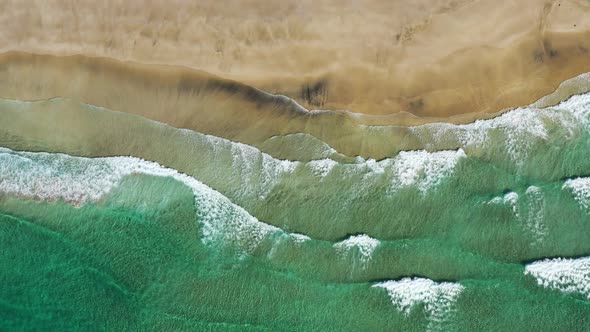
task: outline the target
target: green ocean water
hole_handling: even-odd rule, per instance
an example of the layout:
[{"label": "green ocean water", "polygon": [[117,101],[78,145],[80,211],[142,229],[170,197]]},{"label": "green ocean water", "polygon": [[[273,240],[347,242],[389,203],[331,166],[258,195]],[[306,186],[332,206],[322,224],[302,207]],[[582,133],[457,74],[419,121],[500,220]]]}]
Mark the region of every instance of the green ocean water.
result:
[{"label": "green ocean water", "polygon": [[[301,134],[270,139],[258,148],[168,126],[138,117],[59,99],[40,103],[0,100],[0,283],[0,330],[138,330],[451,331],[587,331],[590,324],[590,95],[579,95],[549,109],[520,108],[493,119],[466,125],[433,124],[409,128],[409,140],[419,143],[422,150],[405,151],[379,161],[342,155],[317,139]],[[372,139],[393,128],[365,127],[364,133]]]}]

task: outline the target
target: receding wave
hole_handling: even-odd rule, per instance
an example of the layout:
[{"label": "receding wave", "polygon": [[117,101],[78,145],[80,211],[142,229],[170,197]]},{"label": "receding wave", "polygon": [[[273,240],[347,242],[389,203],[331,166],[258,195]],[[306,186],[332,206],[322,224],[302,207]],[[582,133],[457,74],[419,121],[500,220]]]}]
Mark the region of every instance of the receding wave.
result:
[{"label": "receding wave", "polygon": [[[334,111],[309,112],[288,97],[272,95],[249,86],[197,71],[185,71],[181,68],[122,63],[115,60],[80,56],[62,57],[12,53],[1,56],[0,61],[8,69],[0,72],[3,76],[0,97],[23,100],[39,100],[61,96],[68,97],[112,110],[136,114],[180,128],[185,128],[260,147],[266,147],[265,141],[273,137],[301,133],[306,133],[326,143],[340,153],[352,157],[359,155],[368,158],[380,159],[389,157],[403,150],[415,150],[427,148],[433,138],[422,130],[412,130],[406,126],[401,126],[387,117],[365,121],[366,116],[360,117],[351,113]],[[554,96],[566,97],[588,91],[588,75],[572,79],[574,83],[562,86]],[[454,138],[447,142],[438,142],[445,147],[431,147],[436,150],[459,149],[461,142]],[[88,80],[92,77],[92,83],[72,89],[69,82]],[[551,106],[553,102],[539,102],[537,106]],[[449,121],[448,117],[426,121]],[[476,116],[459,122],[463,123],[475,120]],[[488,114],[486,119],[498,114]],[[481,111],[474,108],[473,113]],[[61,70],[67,66],[69,70]]]}]

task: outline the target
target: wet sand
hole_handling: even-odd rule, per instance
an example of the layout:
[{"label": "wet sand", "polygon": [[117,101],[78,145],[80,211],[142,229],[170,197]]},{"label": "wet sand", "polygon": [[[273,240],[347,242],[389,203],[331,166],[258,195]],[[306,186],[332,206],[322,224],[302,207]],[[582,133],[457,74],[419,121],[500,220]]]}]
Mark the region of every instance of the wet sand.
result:
[{"label": "wet sand", "polygon": [[[44,100],[56,97],[64,97],[116,111],[136,114],[180,128],[185,128],[263,148],[270,139],[290,134],[307,133],[331,146],[339,152],[349,156],[361,156],[379,159],[393,155],[399,151],[425,148],[409,132],[408,127],[392,124],[383,117],[361,117],[349,112],[328,111],[324,112],[310,111],[285,96],[272,95],[241,83],[220,78],[204,72],[191,70],[182,67],[149,65],[123,62],[107,58],[94,58],[83,56],[57,56],[37,55],[11,52],[0,57],[0,98],[27,100]],[[538,101],[535,106],[541,107],[555,104],[573,94],[590,90],[588,75],[584,75],[565,82],[553,93]],[[367,127],[366,118],[376,118],[381,122],[379,127]],[[438,121],[461,120],[473,120],[449,117]],[[480,118],[490,117],[495,114],[476,114]]]}]

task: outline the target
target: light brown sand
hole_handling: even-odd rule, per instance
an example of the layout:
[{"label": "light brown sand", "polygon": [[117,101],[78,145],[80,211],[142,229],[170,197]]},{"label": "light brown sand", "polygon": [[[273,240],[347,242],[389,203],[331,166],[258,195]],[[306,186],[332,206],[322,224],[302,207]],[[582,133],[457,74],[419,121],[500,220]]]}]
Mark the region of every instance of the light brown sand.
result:
[{"label": "light brown sand", "polygon": [[[75,99],[73,103],[67,105],[79,105],[78,100],[117,111],[133,113],[180,128],[186,128],[256,146],[273,155],[288,158],[288,151],[277,151],[276,141],[282,140],[279,136],[297,133],[307,133],[331,146],[339,152],[349,156],[359,155],[379,159],[393,155],[401,150],[425,149],[424,143],[411,133],[410,127],[396,125],[376,127],[362,125],[364,119],[350,113],[338,112],[309,112],[288,98],[271,95],[235,81],[230,81],[205,73],[177,67],[125,63],[107,58],[91,58],[83,56],[58,56],[36,55],[12,52],[0,56],[0,98],[34,100],[65,96]],[[572,95],[590,90],[590,73],[564,82],[555,92],[539,100],[534,106],[540,107],[552,105]],[[26,129],[21,132],[35,133],[44,123],[37,125],[30,121],[20,125]],[[82,113],[76,117],[73,111],[68,113],[68,123],[87,122]],[[4,126],[13,127],[9,110],[0,109],[5,121]],[[109,139],[92,139],[97,148],[109,143]],[[138,133],[146,142],[151,140],[150,133]],[[126,133],[119,123],[113,123],[110,127]],[[60,108],[59,103],[42,103],[46,108],[55,107]],[[56,130],[57,140],[61,138],[61,130]],[[457,148],[451,145],[444,148],[449,149]]]},{"label": "light brown sand", "polygon": [[[212,1],[64,1],[0,0],[0,52],[16,50],[45,54],[102,56],[129,61],[186,66],[254,86],[269,92],[287,94],[309,109],[346,109],[353,112],[387,116],[362,118],[363,123],[381,124],[390,123],[413,124],[450,118],[454,122],[468,121],[516,105],[527,104],[551,92],[561,81],[590,70],[590,3],[585,0],[550,1],[440,0],[294,1]],[[72,88],[55,92],[75,98],[80,89]],[[92,77],[78,77],[80,85],[85,86]],[[106,100],[84,100],[106,105]],[[102,84],[126,85],[113,80]],[[173,123],[166,115],[159,115],[160,119]],[[154,88],[158,82],[149,82],[144,84]],[[104,88],[99,83],[94,89]]]}]

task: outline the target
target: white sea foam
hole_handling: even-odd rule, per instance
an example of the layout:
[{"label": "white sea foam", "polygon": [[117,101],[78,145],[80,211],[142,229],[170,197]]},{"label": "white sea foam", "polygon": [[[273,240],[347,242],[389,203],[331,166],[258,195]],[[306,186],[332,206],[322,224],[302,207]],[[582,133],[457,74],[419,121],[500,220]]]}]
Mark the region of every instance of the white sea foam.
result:
[{"label": "white sea foam", "polygon": [[357,157],[354,164],[340,164],[335,161],[330,159],[326,159],[311,161],[305,164],[311,171],[314,176],[321,177],[325,177],[337,167],[341,167],[343,180],[352,181],[361,181],[376,177],[380,177],[384,175],[390,179],[391,185],[390,192],[394,192],[403,187],[413,186],[417,186],[421,192],[425,193],[439,184],[442,179],[451,175],[460,159],[466,156],[463,150],[460,149],[456,151],[450,151],[428,152],[423,150],[415,151],[402,151],[397,156],[379,161]]},{"label": "white sea foam", "polygon": [[[272,157],[249,145],[234,142],[211,136],[206,140],[211,141],[209,149],[214,151],[215,163],[222,165],[230,163],[231,169],[236,171],[241,186],[234,188],[232,196],[245,200],[254,199],[264,200],[276,185],[287,178],[299,167],[308,169],[311,175],[322,180],[337,168],[341,171],[342,180],[351,183],[360,183],[356,187],[359,192],[349,193],[355,197],[362,191],[367,191],[371,182],[367,180],[380,178],[384,176],[390,179],[391,186],[388,193],[393,193],[402,187],[417,186],[423,194],[440,184],[441,180],[452,174],[456,165],[460,159],[466,156],[462,149],[435,152],[419,151],[401,151],[397,156],[379,161],[371,159],[356,158],[355,163],[341,163],[329,158],[314,160],[305,163],[297,161],[279,160]],[[229,151],[232,160],[223,160],[225,151]],[[300,177],[305,173],[299,173]]]},{"label": "white sea foam", "polygon": [[540,242],[544,239],[548,232],[544,223],[545,211],[545,199],[544,194],[541,188],[534,186],[529,186],[525,193],[527,204],[527,214],[524,223],[525,229],[534,237],[536,242]]},{"label": "white sea foam", "polygon": [[245,144],[240,143],[230,142],[232,160],[231,167],[239,172],[240,177],[245,183],[238,188],[236,192],[238,196],[252,197],[256,197],[263,200],[279,181],[282,176],[287,175],[293,172],[299,163],[285,160],[277,160],[253,147]]},{"label": "white sea foam", "polygon": [[457,151],[443,151],[431,153],[424,151],[402,152],[394,159],[392,167],[397,176],[394,179],[394,187],[403,187],[413,185],[417,185],[420,191],[424,193],[429,189],[438,185],[443,178],[450,176],[453,172],[458,161],[465,156],[465,152],[461,149]]},{"label": "white sea foam", "polygon": [[577,178],[566,180],[562,188],[570,190],[574,197],[574,198],[586,212],[590,213],[590,178]]},{"label": "white sea foam", "polygon": [[416,186],[423,195],[439,185],[443,179],[450,177],[454,172],[456,166],[460,160],[466,156],[463,150],[460,149],[456,151],[449,150],[445,151],[429,152],[423,150],[415,151],[403,151],[393,158],[376,161],[372,159],[363,160],[354,166],[350,172],[344,172],[345,175],[356,176],[363,174],[363,185],[369,178],[379,178],[384,176],[388,178],[391,184],[387,192],[389,194],[395,194],[399,189],[412,186]]},{"label": "white sea foam", "polygon": [[575,112],[580,119],[587,122],[590,111],[590,92],[585,94],[575,95],[553,107],[550,108],[560,110],[565,110]]},{"label": "white sea foam", "polygon": [[[516,192],[508,192],[502,197],[495,197],[486,203],[489,204],[502,204],[510,208],[516,220],[520,222],[525,232],[531,235],[533,239],[533,243],[538,243],[542,241],[548,233],[544,223],[545,205],[545,201],[544,194],[541,188],[534,186],[529,186],[525,192],[523,200]],[[523,206],[520,204],[526,204],[524,211]]]},{"label": "white sea foam", "polygon": [[364,163],[367,169],[373,174],[382,174],[386,171],[385,170],[383,166],[382,163],[376,161],[376,160],[369,158],[371,159],[367,159]]},{"label": "white sea foam", "polygon": [[545,142],[549,139],[549,126],[560,128],[560,138],[572,138],[576,132],[582,130],[587,131],[590,124],[590,93],[586,94],[577,95],[551,108],[541,109],[532,106],[516,108],[492,119],[480,120],[467,124],[434,123],[410,127],[409,130],[417,136],[427,148],[433,149],[442,146],[454,146],[458,145],[467,150],[490,151],[501,147],[506,154],[516,165],[523,166],[532,149],[540,143]]},{"label": "white sea foam", "polygon": [[409,129],[419,137],[423,138],[423,143],[433,147],[438,146],[443,139],[455,141],[464,149],[477,149],[481,151],[489,150],[494,145],[498,145],[501,138],[507,154],[517,165],[523,163],[534,143],[539,140],[545,140],[549,137],[543,120],[538,111],[525,108],[519,108],[503,114],[495,118],[486,120],[478,120],[472,123],[460,125],[437,123],[412,127]]},{"label": "white sea foam", "polygon": [[97,201],[119,184],[123,177],[133,174],[142,174],[165,177],[171,177],[190,187],[194,193],[198,219],[202,225],[203,239],[204,244],[212,244],[220,241],[237,247],[247,252],[254,250],[263,239],[270,234],[280,230],[276,227],[260,222],[224,196],[191,177],[155,163],[132,157],[84,158],[68,156],[61,154],[15,152],[8,149],[0,149],[0,192],[44,200],[56,200],[60,199],[78,206],[87,201]]},{"label": "white sea foam", "polygon": [[505,194],[502,200],[503,204],[510,207],[513,213],[513,214],[516,218],[520,218],[520,210],[518,205],[519,195],[514,192],[510,192]]},{"label": "white sea foam", "polygon": [[[502,200],[504,204],[510,205],[511,207],[515,207],[518,202],[519,196],[516,192],[509,192],[504,195],[503,200]],[[515,213],[517,213],[516,211],[515,209]]]},{"label": "white sea foam", "polygon": [[311,168],[312,172],[315,176],[322,177],[322,178],[327,176],[334,167],[338,164],[336,161],[329,159],[322,159],[320,160],[316,160],[308,162],[307,165]]},{"label": "white sea foam", "polygon": [[439,185],[443,179],[447,178],[453,174],[456,166],[460,160],[466,156],[463,150],[460,149],[456,151],[449,151],[429,152],[421,150],[417,151],[403,151],[393,158],[376,161],[372,159],[358,161],[343,172],[343,176],[350,177],[357,177],[361,173],[363,178],[355,180],[360,182],[364,185],[368,185],[370,179],[374,179],[384,177],[388,179],[390,185],[387,189],[387,194],[394,194],[399,190],[403,188],[414,186],[423,194],[425,194]]},{"label": "white sea foam", "polygon": [[7,194],[11,194],[44,200],[51,200],[62,199],[70,203],[77,204],[87,201],[97,201],[105,194],[109,192],[122,176],[121,171],[113,161],[99,160],[95,162],[78,162],[82,159],[58,154],[52,155],[44,153],[16,153],[6,149],[0,149],[0,191]]},{"label": "white sea foam", "polygon": [[503,201],[502,197],[494,197],[494,198],[487,202],[486,204],[499,204],[503,203]]},{"label": "white sea foam", "polygon": [[408,316],[413,308],[418,304],[422,304],[426,315],[429,320],[428,330],[436,330],[441,328],[440,323],[448,322],[453,310],[453,305],[464,288],[463,286],[457,283],[447,282],[435,282],[429,279],[421,278],[405,278],[397,281],[393,280],[376,284],[372,287],[384,288],[390,297],[392,303],[396,309]]},{"label": "white sea foam", "polygon": [[[414,186],[423,194],[439,185],[442,180],[452,175],[458,162],[466,156],[462,149],[455,151],[441,151],[437,152],[417,151],[402,151],[395,157],[378,161],[367,159],[357,158],[354,164],[340,164],[333,160],[327,159],[312,161],[305,164],[314,176],[322,178],[327,176],[337,168],[341,170],[339,174],[340,180],[350,183],[359,183],[356,193],[350,193],[354,196],[371,188],[371,181],[384,177],[389,179],[390,185],[387,191],[388,194],[393,194],[402,188]],[[294,170],[296,164],[289,168]]]},{"label": "white sea foam", "polygon": [[569,293],[580,294],[590,300],[590,257],[583,257],[585,258],[569,259],[558,258],[554,259],[547,259],[529,264],[525,267],[525,274],[533,276],[540,286],[558,290],[565,293]]},{"label": "white sea foam", "polygon": [[368,263],[372,258],[373,253],[380,243],[377,239],[372,238],[364,234],[352,236],[340,242],[334,244],[333,246],[341,257],[353,260],[353,262],[360,262],[361,268],[366,268]]},{"label": "white sea foam", "polygon": [[476,121],[475,123],[462,126],[462,131],[460,137],[463,144],[468,145],[474,145],[487,148],[495,142],[491,137],[494,133],[501,132],[504,137],[506,150],[511,159],[517,163],[523,162],[535,140],[546,140],[548,137],[544,122],[536,111],[526,108],[518,108],[493,119]]},{"label": "white sea foam", "polygon": [[290,233],[289,235],[295,242],[299,244],[310,240],[312,239],[310,237],[303,234],[295,233]]}]

